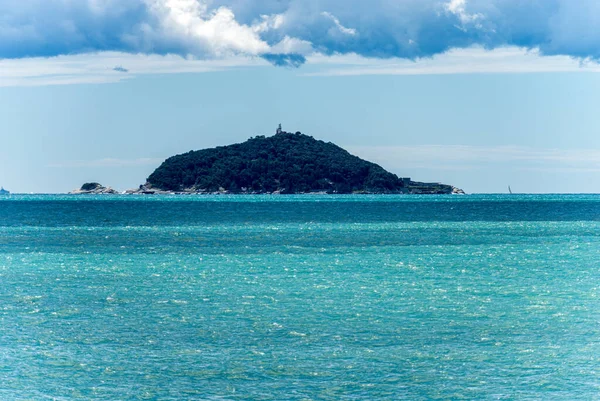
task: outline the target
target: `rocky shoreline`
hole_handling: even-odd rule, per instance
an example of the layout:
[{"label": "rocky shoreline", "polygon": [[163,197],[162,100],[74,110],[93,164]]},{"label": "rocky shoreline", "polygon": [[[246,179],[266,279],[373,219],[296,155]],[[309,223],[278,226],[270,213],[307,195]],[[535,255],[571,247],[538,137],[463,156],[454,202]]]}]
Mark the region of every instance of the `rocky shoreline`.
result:
[{"label": "rocky shoreline", "polygon": [[[149,185],[143,185],[136,189],[130,189],[123,192],[119,192],[110,187],[106,187],[99,184],[91,186],[85,183],[81,188],[69,192],[70,195],[116,195],[120,194],[127,195],[291,195],[335,195],[335,192],[318,191],[306,192],[297,192],[291,193],[280,190],[270,192],[262,191],[254,191],[242,190],[234,192],[221,188],[217,191],[199,190],[192,188],[186,189],[182,191],[167,191],[155,188]],[[431,186],[421,183],[414,183],[420,185],[408,186],[405,191],[383,192],[356,191],[351,194],[376,195],[396,195],[400,194],[411,195],[464,195],[465,193],[462,189],[451,186],[436,184],[439,186]]]},{"label": "rocky shoreline", "polygon": [[[122,194],[135,195],[225,195],[229,194],[236,195],[328,195],[335,195],[335,192],[320,191],[304,192],[286,192],[280,189],[271,192],[263,191],[254,191],[243,188],[234,192],[221,188],[217,191],[209,191],[205,189],[187,188],[181,191],[168,191],[152,187],[150,184],[145,184],[136,189],[131,189],[127,190]],[[410,185],[403,191],[378,192],[356,191],[351,194],[377,195],[396,195],[400,194],[415,195],[431,194],[446,195],[464,195],[465,193],[462,189],[448,185],[433,183],[424,183],[410,182],[415,185]]]},{"label": "rocky shoreline", "polygon": [[119,192],[110,187],[106,187],[98,183],[84,183],[80,189],[73,190],[68,194],[77,195],[86,195],[91,194],[89,195],[106,194],[119,194]]}]

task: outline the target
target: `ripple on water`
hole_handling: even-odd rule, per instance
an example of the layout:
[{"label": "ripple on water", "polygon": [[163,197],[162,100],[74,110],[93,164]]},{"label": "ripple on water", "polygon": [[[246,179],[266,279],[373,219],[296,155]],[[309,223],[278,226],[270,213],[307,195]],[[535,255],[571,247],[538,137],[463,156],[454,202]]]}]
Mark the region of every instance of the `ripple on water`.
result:
[{"label": "ripple on water", "polygon": [[596,196],[466,197],[287,197],[155,198],[122,198],[18,197],[0,201],[0,352],[2,381],[0,399],[95,399],[196,399],[327,400],[350,399],[503,399],[586,400],[598,397],[599,345],[600,198]]}]

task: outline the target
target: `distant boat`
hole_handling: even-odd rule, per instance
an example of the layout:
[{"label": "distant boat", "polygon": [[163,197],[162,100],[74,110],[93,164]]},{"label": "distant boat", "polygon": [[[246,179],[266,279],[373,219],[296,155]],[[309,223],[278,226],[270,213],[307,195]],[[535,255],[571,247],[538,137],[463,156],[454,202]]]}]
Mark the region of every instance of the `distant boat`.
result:
[{"label": "distant boat", "polygon": [[508,189],[509,193],[512,194],[514,193],[512,191],[510,186],[509,184]]},{"label": "distant boat", "polygon": [[6,190],[2,187],[0,187],[0,195],[10,195],[10,192],[7,190]]}]

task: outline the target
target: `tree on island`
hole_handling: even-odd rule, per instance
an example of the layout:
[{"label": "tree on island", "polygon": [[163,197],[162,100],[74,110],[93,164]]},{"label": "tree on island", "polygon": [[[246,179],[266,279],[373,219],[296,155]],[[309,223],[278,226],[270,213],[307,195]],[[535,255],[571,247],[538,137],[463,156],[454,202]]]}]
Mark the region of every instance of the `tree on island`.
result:
[{"label": "tree on island", "polygon": [[85,183],[82,185],[80,190],[85,191],[92,191],[94,190],[102,187],[102,185],[96,182],[92,182],[88,183]]}]

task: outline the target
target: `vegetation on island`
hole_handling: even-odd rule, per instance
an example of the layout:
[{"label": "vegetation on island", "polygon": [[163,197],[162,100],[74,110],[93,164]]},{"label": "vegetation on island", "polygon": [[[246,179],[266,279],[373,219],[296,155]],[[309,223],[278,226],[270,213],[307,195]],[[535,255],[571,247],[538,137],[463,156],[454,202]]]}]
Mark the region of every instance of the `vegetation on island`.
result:
[{"label": "vegetation on island", "polygon": [[83,184],[80,188],[69,192],[71,194],[80,195],[91,194],[89,195],[98,194],[115,194],[119,193],[110,187],[106,187],[96,182],[88,182]]},{"label": "vegetation on island", "polygon": [[[242,143],[195,151],[171,157],[164,162],[148,177],[147,182],[140,190],[154,190],[180,192],[274,193],[299,193],[320,192],[345,194],[352,193],[399,193],[408,192],[409,183],[384,169],[379,165],[363,160],[332,143],[321,141],[300,133],[289,133],[278,130],[277,134],[271,137],[257,136]],[[451,186],[444,186],[443,191],[447,193]]]},{"label": "vegetation on island", "polygon": [[83,191],[92,191],[102,187],[102,185],[96,182],[92,182],[90,183],[85,183],[81,186],[80,190]]}]

